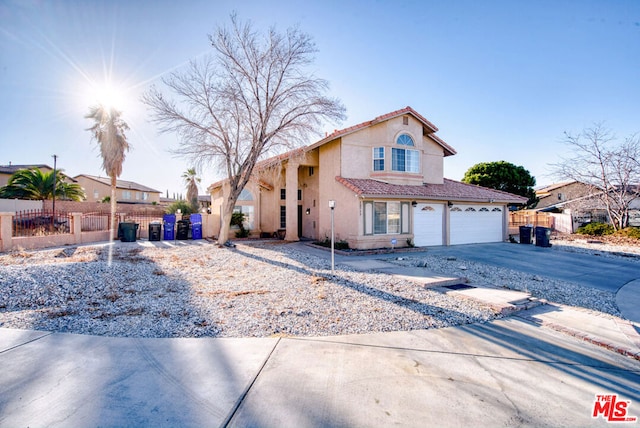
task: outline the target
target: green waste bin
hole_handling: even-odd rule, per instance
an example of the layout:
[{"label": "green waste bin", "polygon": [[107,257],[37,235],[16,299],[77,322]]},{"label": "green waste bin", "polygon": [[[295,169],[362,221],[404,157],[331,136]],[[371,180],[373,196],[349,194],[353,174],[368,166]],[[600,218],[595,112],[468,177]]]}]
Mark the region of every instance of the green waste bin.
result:
[{"label": "green waste bin", "polygon": [[119,231],[122,231],[119,235],[122,242],[136,242],[137,230],[140,224],[134,223],[119,223]]}]

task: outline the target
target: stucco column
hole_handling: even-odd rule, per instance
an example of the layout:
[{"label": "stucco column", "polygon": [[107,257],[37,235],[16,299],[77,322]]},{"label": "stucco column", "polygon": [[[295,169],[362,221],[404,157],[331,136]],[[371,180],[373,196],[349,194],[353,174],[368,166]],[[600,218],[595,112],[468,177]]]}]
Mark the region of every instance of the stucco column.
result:
[{"label": "stucco column", "polygon": [[70,231],[74,236],[75,243],[78,244],[82,243],[82,237],[81,233],[82,229],[82,219],[83,213],[72,213],[72,223]]},{"label": "stucco column", "polygon": [[286,231],[285,240],[290,241],[299,241],[298,230],[298,170],[299,164],[294,162],[288,161],[286,168]]},{"label": "stucco column", "polygon": [[12,221],[14,213],[10,212],[0,212],[0,251],[9,251],[12,247]]}]

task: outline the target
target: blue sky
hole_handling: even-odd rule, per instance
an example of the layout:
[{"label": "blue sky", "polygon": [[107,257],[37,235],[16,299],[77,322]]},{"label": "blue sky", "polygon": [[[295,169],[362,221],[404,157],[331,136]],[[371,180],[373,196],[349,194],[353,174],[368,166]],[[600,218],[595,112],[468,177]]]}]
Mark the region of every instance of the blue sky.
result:
[{"label": "blue sky", "polygon": [[[58,165],[70,175],[87,174],[104,176],[96,145],[91,142],[85,115],[94,101],[96,89],[110,83],[124,93],[121,109],[132,130],[127,134],[134,149],[127,156],[121,178],[136,181],[164,192],[185,192],[180,176],[191,165],[168,152],[177,146],[176,136],[159,134],[139,100],[141,94],[168,72],[181,69],[192,59],[210,53],[207,36],[219,25],[226,25],[233,10],[243,20],[250,20],[258,30],[274,25],[281,30],[296,25],[313,37],[318,49],[312,72],[331,83],[331,95],[340,98],[347,109],[347,121],[319,131],[323,132],[350,126],[410,105],[440,129],[438,135],[459,152],[445,160],[445,177],[458,180],[474,163],[503,160],[526,167],[537,179],[539,185],[553,182],[548,166],[568,151],[562,143],[564,131],[575,133],[600,121],[622,138],[640,131],[640,0],[462,1],[332,1],[128,1],[0,0],[0,164],[53,164],[52,154],[58,154]],[[213,167],[201,172],[204,188],[219,176]]]}]

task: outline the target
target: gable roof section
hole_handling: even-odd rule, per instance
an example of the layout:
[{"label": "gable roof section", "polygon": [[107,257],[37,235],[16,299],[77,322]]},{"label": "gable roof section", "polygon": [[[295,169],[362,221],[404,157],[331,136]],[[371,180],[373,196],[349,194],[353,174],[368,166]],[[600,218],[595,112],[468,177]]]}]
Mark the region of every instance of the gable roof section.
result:
[{"label": "gable roof section", "polygon": [[335,131],[316,143],[308,147],[309,150],[320,146],[326,143],[350,134],[360,130],[402,115],[410,114],[422,123],[425,135],[432,139],[444,149],[444,155],[447,156],[455,155],[457,152],[434,133],[438,131],[437,127],[409,106],[405,107],[405,108],[379,116],[370,121],[366,121],[356,125],[340,130],[335,130]]},{"label": "gable roof section", "polygon": [[371,179],[360,179],[336,177],[337,181],[360,196],[365,197],[406,198],[445,200],[463,202],[487,202],[491,201],[512,204],[523,204],[527,202],[527,198],[501,191],[451,180],[445,178],[443,184],[403,185],[391,184]]},{"label": "gable roof section", "polygon": [[[136,190],[146,192],[162,193],[159,191],[132,181],[121,180],[117,179],[116,182],[116,187],[120,189],[131,190]],[[76,179],[79,177],[85,177],[97,182],[104,184],[111,187],[111,182],[110,178],[106,177],[98,177],[90,175],[84,174],[80,174],[75,177]]]},{"label": "gable roof section", "polygon": [[[53,168],[48,165],[44,164],[35,164],[33,165],[0,165],[0,174],[5,174],[12,175],[20,170],[27,169],[37,168],[41,170],[46,169],[53,172]],[[62,176],[71,181],[75,182],[76,180],[60,171],[64,171],[64,169],[57,169],[62,175]]]}]

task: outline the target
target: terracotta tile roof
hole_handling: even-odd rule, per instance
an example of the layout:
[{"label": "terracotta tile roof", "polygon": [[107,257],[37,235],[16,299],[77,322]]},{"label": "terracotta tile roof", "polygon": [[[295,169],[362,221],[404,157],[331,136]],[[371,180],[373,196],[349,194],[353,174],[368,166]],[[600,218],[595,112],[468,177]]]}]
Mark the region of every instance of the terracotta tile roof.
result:
[{"label": "terracotta tile roof", "polygon": [[377,117],[372,120],[363,122],[359,124],[340,130],[336,130],[318,142],[308,147],[311,149],[320,146],[328,142],[359,130],[376,124],[392,118],[406,114],[410,114],[420,121],[423,125],[429,129],[428,137],[432,139],[442,146],[445,150],[445,156],[457,154],[455,150],[441,139],[433,134],[438,131],[437,127],[409,106],[406,107]]},{"label": "terracotta tile roof", "polygon": [[521,204],[526,203],[527,199],[523,197],[505,192],[451,180],[445,178],[443,184],[403,185],[391,184],[371,179],[362,179],[346,178],[337,176],[336,180],[357,194],[366,197],[380,197],[430,199],[476,202],[485,202],[492,201],[513,204]]}]

